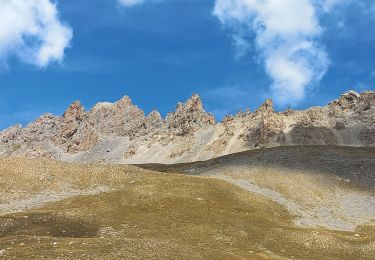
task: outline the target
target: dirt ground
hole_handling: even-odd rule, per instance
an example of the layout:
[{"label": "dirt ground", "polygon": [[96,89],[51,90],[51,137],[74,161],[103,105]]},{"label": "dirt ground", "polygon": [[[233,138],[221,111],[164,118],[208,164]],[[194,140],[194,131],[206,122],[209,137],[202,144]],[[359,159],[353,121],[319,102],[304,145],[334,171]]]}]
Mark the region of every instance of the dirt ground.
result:
[{"label": "dirt ground", "polygon": [[70,164],[47,160],[33,160],[18,158],[0,160],[1,213],[0,220],[0,259],[260,259],[375,259],[375,227],[371,225],[361,225],[353,231],[339,231],[320,227],[302,227],[294,223],[296,217],[286,207],[263,195],[252,192],[214,176],[192,176],[175,173],[164,173],[141,169],[133,166],[121,166]]}]

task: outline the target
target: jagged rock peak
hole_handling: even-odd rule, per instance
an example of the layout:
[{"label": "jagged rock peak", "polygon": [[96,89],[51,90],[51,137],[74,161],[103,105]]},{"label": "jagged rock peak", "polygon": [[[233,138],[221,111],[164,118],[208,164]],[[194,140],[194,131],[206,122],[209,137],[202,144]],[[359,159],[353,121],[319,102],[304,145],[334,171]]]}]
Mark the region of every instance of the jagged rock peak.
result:
[{"label": "jagged rock peak", "polygon": [[130,97],[126,95],[116,102],[115,103],[107,102],[99,102],[94,105],[90,111],[94,113],[99,111],[111,109],[110,110],[116,109],[116,110],[124,108],[132,107],[136,107],[133,103]]},{"label": "jagged rock peak", "polygon": [[50,113],[46,113],[44,114],[39,117],[33,122],[28,125],[35,123],[43,123],[43,122],[55,119],[54,115]]},{"label": "jagged rock peak", "polygon": [[[133,101],[127,95],[122,98],[115,103],[107,102],[100,102],[95,105],[90,111],[90,118],[96,122],[105,120],[109,121],[113,120],[118,123],[125,123],[125,121],[132,121],[132,119],[139,119],[139,117],[144,118],[144,112],[131,102]],[[101,122],[101,124],[105,124],[105,122]]]},{"label": "jagged rock peak", "polygon": [[[247,107],[245,111],[244,112],[242,108],[235,114],[234,118],[240,118],[248,116],[252,114],[251,110],[249,110],[251,109]],[[231,115],[226,115],[229,116]]]},{"label": "jagged rock peak", "polygon": [[159,111],[158,110],[154,110],[150,112],[147,116],[147,118],[159,120],[162,120],[162,117]]},{"label": "jagged rock peak", "polygon": [[360,94],[357,92],[353,90],[349,90],[343,94],[342,93],[342,97],[354,97],[358,99],[360,98]]},{"label": "jagged rock peak", "polygon": [[[169,163],[171,158],[184,159],[173,157],[177,154],[187,156],[194,155],[193,159],[199,158],[206,159],[209,154],[218,155],[228,151],[235,152],[239,151],[243,148],[249,149],[282,145],[298,145],[302,144],[319,145],[352,145],[375,146],[375,91],[367,91],[360,94],[350,90],[327,106],[296,111],[289,109],[282,113],[275,113],[273,107],[272,100],[266,100],[254,113],[241,111],[235,116],[228,116],[224,119],[222,124],[215,124],[215,118],[209,113],[205,112],[201,99],[197,94],[193,94],[186,102],[177,104],[176,111],[169,113],[165,121],[156,109],[146,116],[127,96],[115,103],[98,103],[87,113],[80,102],[73,102],[62,116],[54,116],[50,114],[46,114],[24,128],[20,126],[14,126],[0,132],[0,156],[21,155],[45,156],[58,158],[62,155],[67,156],[76,152],[87,151],[89,157],[81,158],[102,158],[96,152],[96,148],[91,150],[96,144],[99,150],[105,143],[105,150],[109,144],[115,148],[125,147],[122,142],[130,145],[126,153],[131,155],[136,152],[140,154],[138,149],[144,149],[145,163],[155,154],[154,145],[165,147],[165,160]],[[202,151],[200,157],[194,156],[197,150]],[[118,147],[117,140],[122,140]]]},{"label": "jagged rock peak", "polygon": [[181,129],[181,135],[185,135],[191,133],[195,131],[200,127],[207,125],[213,125],[216,123],[213,115],[204,111],[203,106],[201,99],[198,94],[194,94],[184,103],[178,103],[177,107],[175,112],[168,114],[166,119],[169,128],[177,129]]},{"label": "jagged rock peak", "polygon": [[85,113],[84,108],[80,102],[81,101],[75,101],[70,105],[64,113],[63,116],[64,119],[68,121],[73,121],[82,120]]},{"label": "jagged rock peak", "polygon": [[95,112],[105,109],[111,108],[113,107],[113,103],[107,102],[99,102],[95,104],[90,111],[91,112]]},{"label": "jagged rock peak", "polygon": [[145,119],[145,124],[147,128],[158,128],[162,127],[163,123],[164,123],[163,119],[161,115],[158,110],[153,110],[153,111],[149,113]]},{"label": "jagged rock peak", "polygon": [[133,105],[132,101],[129,96],[125,95],[125,96],[115,103],[115,105],[120,106],[118,107],[123,107],[134,106],[134,103]]},{"label": "jagged rock peak", "polygon": [[175,113],[195,112],[205,112],[202,101],[199,95],[195,93],[184,103],[180,102],[176,105],[176,109]]},{"label": "jagged rock peak", "polygon": [[360,94],[354,91],[350,90],[340,96],[339,99],[335,100],[329,104],[332,107],[338,107],[344,110],[350,110],[361,111],[368,110],[371,106],[375,104],[375,92],[373,91],[366,91]]},{"label": "jagged rock peak", "polygon": [[256,113],[270,113],[274,112],[273,106],[273,102],[272,99],[267,99],[256,111]]},{"label": "jagged rock peak", "polygon": [[339,104],[343,104],[348,105],[350,103],[355,103],[360,99],[361,95],[358,93],[352,90],[350,90],[342,94],[338,100]]},{"label": "jagged rock peak", "polygon": [[185,108],[190,111],[200,111],[204,112],[203,104],[201,99],[199,95],[195,93],[193,93],[191,97],[187,100],[185,104]]}]

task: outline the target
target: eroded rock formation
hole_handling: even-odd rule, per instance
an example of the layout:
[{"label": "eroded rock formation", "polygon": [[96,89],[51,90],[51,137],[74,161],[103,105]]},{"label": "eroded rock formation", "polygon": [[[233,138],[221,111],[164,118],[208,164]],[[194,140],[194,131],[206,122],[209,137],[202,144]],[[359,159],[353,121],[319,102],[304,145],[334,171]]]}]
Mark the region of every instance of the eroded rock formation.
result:
[{"label": "eroded rock formation", "polygon": [[95,161],[107,161],[119,163],[148,163],[155,162],[166,163],[183,162],[207,159],[226,154],[256,148],[290,145],[332,145],[375,146],[375,91],[369,91],[359,94],[350,90],[325,107],[315,107],[301,111],[288,110],[281,112],[275,112],[271,100],[267,100],[253,113],[248,110],[233,116],[227,116],[222,122],[216,123],[213,115],[205,111],[200,97],[195,93],[184,103],[179,103],[174,112],[169,113],[164,120],[156,109],[147,116],[126,96],[115,103],[99,103],[86,112],[80,102],[73,102],[61,117],[45,114],[25,127],[17,125],[0,132],[0,156],[50,157],[63,160],[88,162]]}]

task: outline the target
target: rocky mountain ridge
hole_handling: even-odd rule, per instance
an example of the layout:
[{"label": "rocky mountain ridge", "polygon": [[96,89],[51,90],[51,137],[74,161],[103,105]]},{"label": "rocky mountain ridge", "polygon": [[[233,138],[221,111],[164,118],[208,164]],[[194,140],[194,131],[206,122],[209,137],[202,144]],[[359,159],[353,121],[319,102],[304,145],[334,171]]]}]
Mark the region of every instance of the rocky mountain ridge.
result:
[{"label": "rocky mountain ridge", "polygon": [[273,109],[272,100],[267,100],[254,112],[248,111],[225,117],[223,121],[217,123],[213,115],[205,111],[200,97],[195,93],[184,103],[178,103],[175,111],[168,114],[164,120],[156,110],[147,115],[126,96],[114,103],[98,103],[90,111],[85,111],[81,103],[77,101],[70,105],[62,116],[54,116],[48,113],[43,115],[25,127],[16,125],[0,132],[0,157],[13,156],[45,157],[68,161],[90,162],[97,161],[105,161],[119,163],[171,163],[204,160],[227,154],[253,149],[278,146],[301,145],[375,146],[375,91],[367,91],[360,94],[353,91],[348,91],[326,106],[299,111],[288,109],[282,112],[277,112]]}]

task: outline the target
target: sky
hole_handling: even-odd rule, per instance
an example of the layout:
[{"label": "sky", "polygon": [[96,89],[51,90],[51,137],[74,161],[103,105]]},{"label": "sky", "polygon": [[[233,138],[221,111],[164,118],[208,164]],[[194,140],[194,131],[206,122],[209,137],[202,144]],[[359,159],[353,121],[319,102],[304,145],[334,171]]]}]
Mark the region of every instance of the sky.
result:
[{"label": "sky", "polygon": [[317,105],[325,105],[350,89],[360,92],[375,88],[375,2],[367,0],[153,0],[0,0],[0,130],[17,123],[25,125],[47,111],[60,116],[73,100],[80,100],[88,111],[96,102],[106,101],[113,102],[127,94],[146,114],[157,108],[164,116],[175,109],[177,102],[186,100],[193,93],[197,93],[202,97],[206,110],[213,113],[219,120],[226,114],[234,114],[242,108],[254,110],[268,98],[273,98],[276,110],[282,110],[288,107],[302,109]]}]

